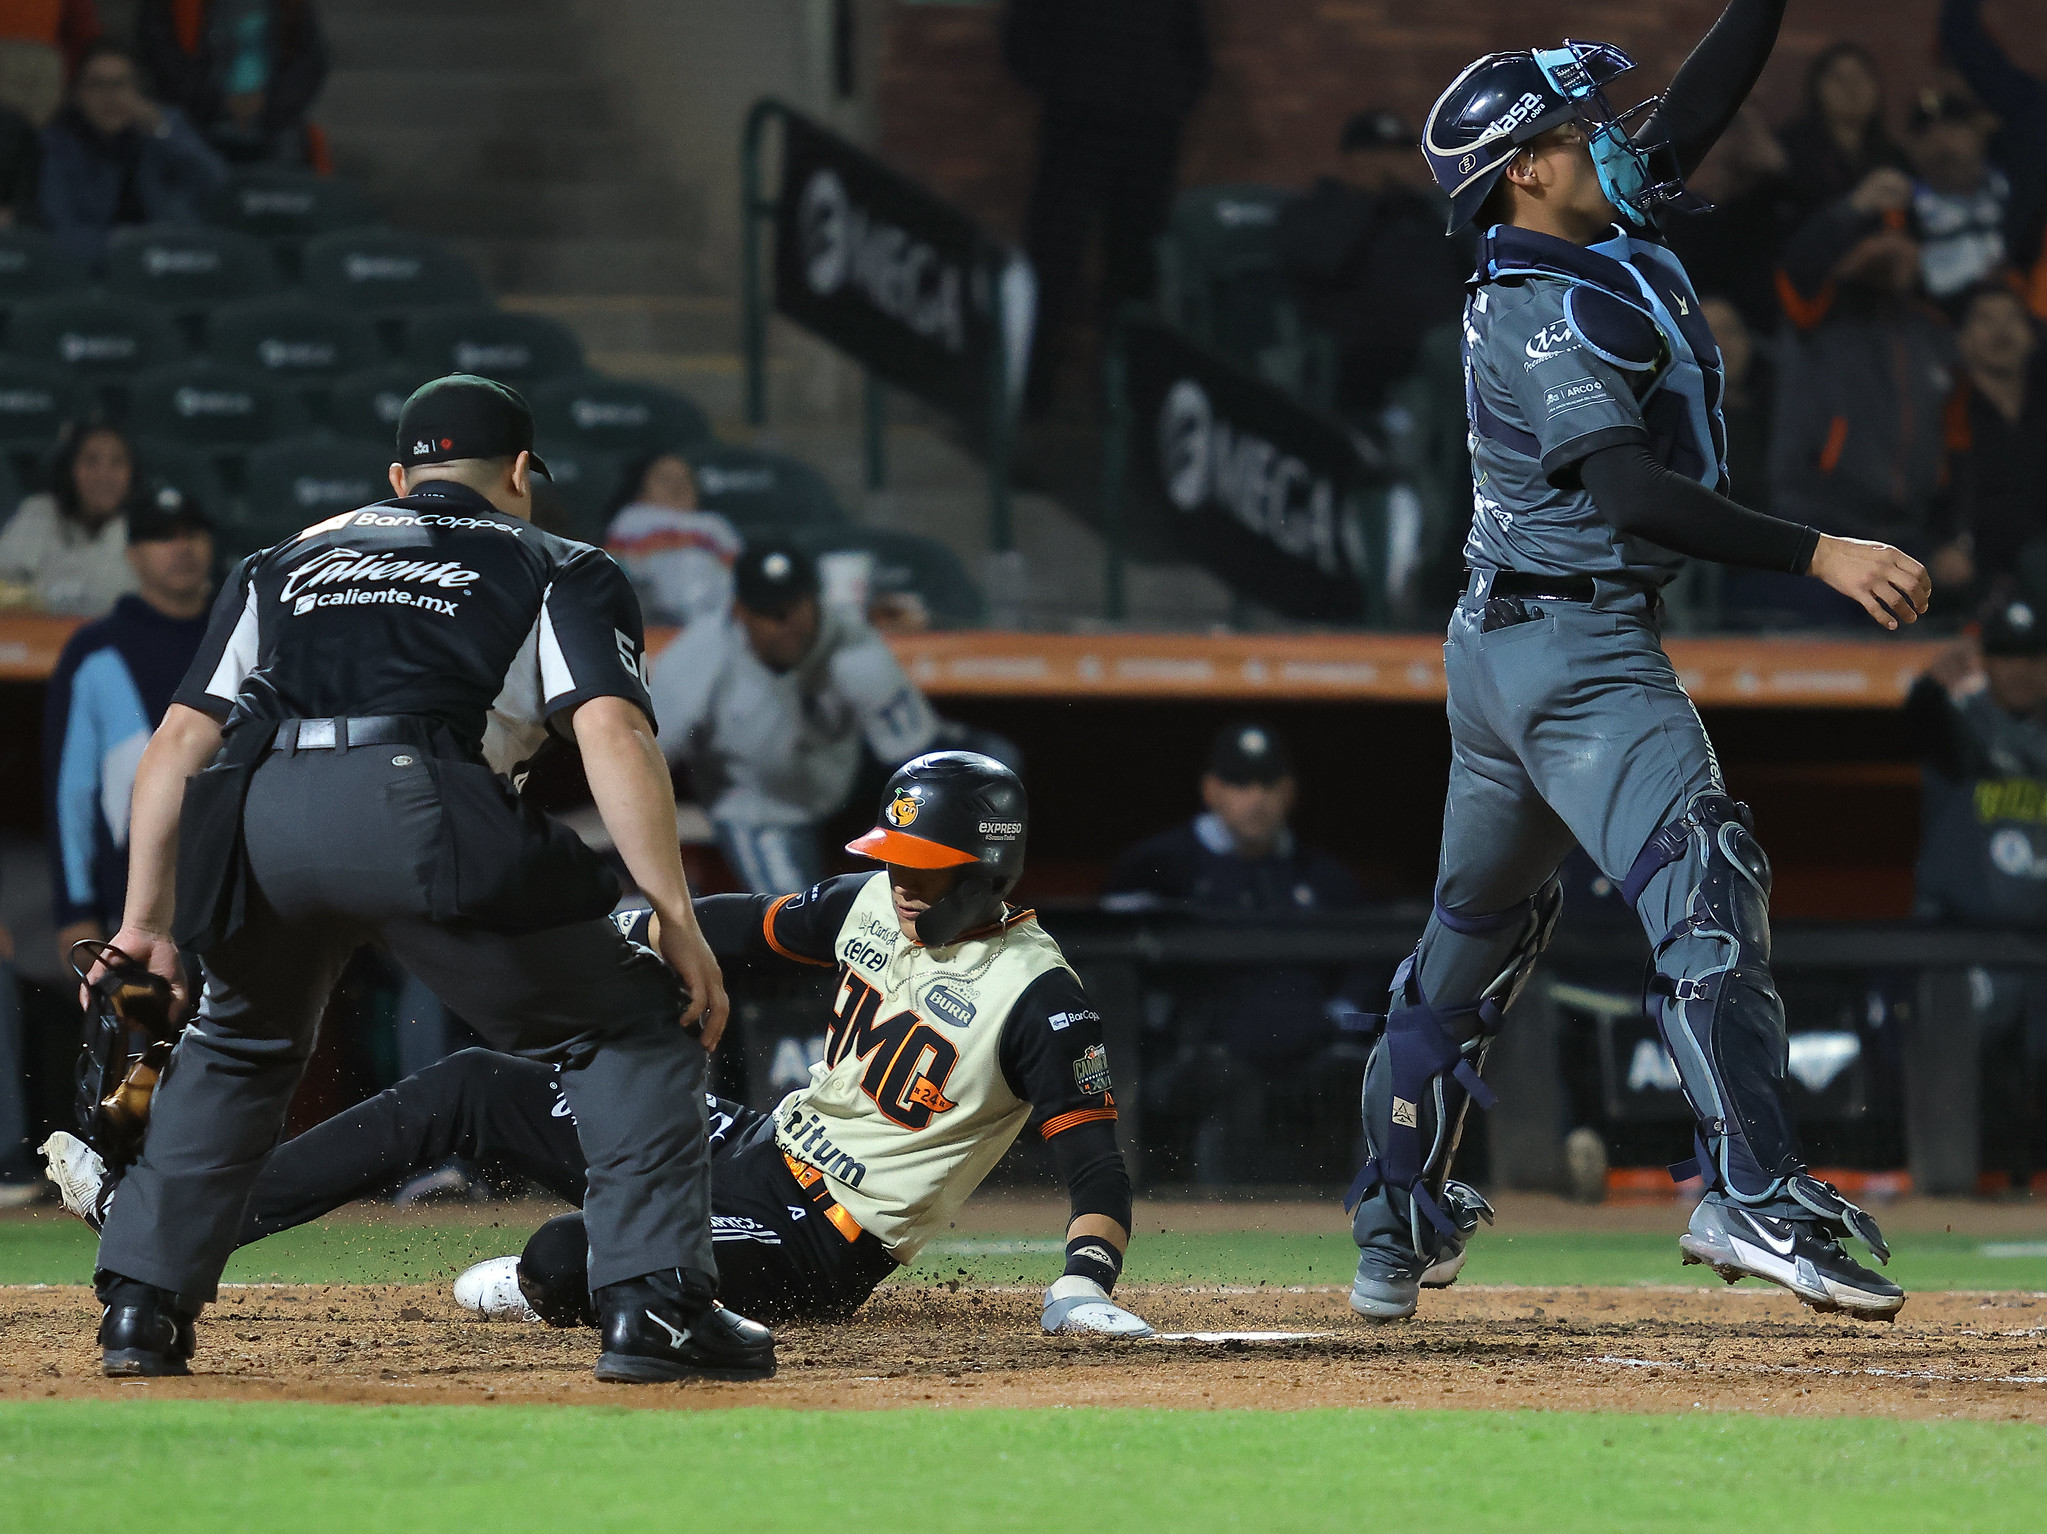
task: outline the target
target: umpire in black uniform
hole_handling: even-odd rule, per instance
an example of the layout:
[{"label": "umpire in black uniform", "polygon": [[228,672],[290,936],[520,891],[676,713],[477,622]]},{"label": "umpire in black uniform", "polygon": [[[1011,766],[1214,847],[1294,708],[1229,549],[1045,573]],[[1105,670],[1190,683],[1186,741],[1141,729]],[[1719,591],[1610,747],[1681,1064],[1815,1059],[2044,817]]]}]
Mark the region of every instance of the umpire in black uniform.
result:
[{"label": "umpire in black uniform", "polygon": [[[771,1374],[771,1334],[717,1305],[704,1099],[705,1064],[728,1010],[717,965],[696,924],[674,834],[671,791],[645,689],[641,615],[624,575],[606,554],[531,525],[532,415],[516,393],[483,379],[457,374],[423,386],[403,407],[391,500],[331,518],[245,560],[219,597],[204,646],[144,755],[134,791],[128,906],[115,946],[179,986],[179,945],[203,955],[205,994],[158,1090],[148,1139],[101,1237],[96,1283],[105,1309],[99,1337],[107,1374],[183,1373],[194,1348],[192,1317],[213,1298],[254,1178],[279,1135],[331,987],[355,947],[376,940],[498,1047],[556,1062],[589,1164],[589,1280],[606,1328],[598,1378],[623,1381]],[[514,791],[528,763],[558,736],[579,746],[594,799],[630,873],[661,915],[660,955],[626,941],[606,917],[619,891],[604,863]]]}]

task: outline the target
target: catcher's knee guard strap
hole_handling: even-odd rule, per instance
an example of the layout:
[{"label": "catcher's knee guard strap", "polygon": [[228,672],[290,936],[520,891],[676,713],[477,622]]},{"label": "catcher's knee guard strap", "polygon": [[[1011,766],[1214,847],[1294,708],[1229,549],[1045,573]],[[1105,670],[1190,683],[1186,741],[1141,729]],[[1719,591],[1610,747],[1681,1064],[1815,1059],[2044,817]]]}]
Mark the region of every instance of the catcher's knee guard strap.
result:
[{"label": "catcher's knee guard strap", "polygon": [[1424,1149],[1422,1127],[1425,1102],[1439,1142],[1445,1126],[1454,1122],[1464,1096],[1489,1110],[1497,1099],[1479,1076],[1470,1058],[1445,1025],[1455,1018],[1472,1017],[1478,1021],[1480,1040],[1498,1031],[1503,1016],[1491,1001],[1482,1001],[1440,1009],[1423,1002],[1392,1010],[1383,1020],[1380,1045],[1390,1077],[1391,1105],[1389,1120],[1371,1138],[1377,1151],[1358,1173],[1346,1195],[1345,1208],[1352,1211],[1371,1190],[1382,1183],[1405,1190],[1439,1233],[1454,1238],[1459,1229],[1428,1191],[1424,1181],[1437,1147]]}]

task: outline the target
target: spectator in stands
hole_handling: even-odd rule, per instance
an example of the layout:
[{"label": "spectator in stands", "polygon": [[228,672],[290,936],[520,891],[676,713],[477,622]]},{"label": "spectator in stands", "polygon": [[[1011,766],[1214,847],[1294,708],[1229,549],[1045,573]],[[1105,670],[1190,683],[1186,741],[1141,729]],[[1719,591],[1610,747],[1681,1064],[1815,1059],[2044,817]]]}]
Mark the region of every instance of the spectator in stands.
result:
[{"label": "spectator in stands", "polygon": [[226,179],[226,165],[177,108],[159,105],[141,92],[133,58],[119,45],[103,40],[87,49],[67,102],[42,133],[43,163],[38,192],[39,211],[60,245],[96,265],[102,260],[111,229],[129,223],[197,223],[202,198]]},{"label": "spectator in stands", "polygon": [[1011,0],[1001,36],[1004,61],[1013,77],[1041,98],[1037,168],[1025,219],[1025,244],[1038,281],[1038,313],[1025,406],[1041,416],[1051,404],[1062,354],[1059,341],[1079,298],[1094,226],[1100,221],[1101,312],[1111,315],[1124,300],[1149,301],[1155,288],[1154,243],[1167,222],[1185,119],[1208,83],[1211,65],[1201,0]]},{"label": "spectator in stands", "polygon": [[1780,130],[1778,137],[1787,158],[1787,179],[1802,216],[1837,201],[1864,183],[1871,172],[1884,167],[1908,173],[1911,168],[1907,155],[1890,137],[1883,124],[1883,94],[1876,62],[1865,46],[1841,40],[1815,57],[1806,74],[1804,114]]},{"label": "spectator in stands", "polygon": [[[1769,476],[1775,514],[1812,525],[1831,535],[1882,539],[1921,557],[1930,554],[1935,537],[1934,514],[1944,464],[1943,411],[1952,386],[1953,337],[1920,295],[1921,248],[1909,230],[1913,183],[1900,171],[1887,167],[1871,172],[1851,194],[1815,212],[1792,239],[1780,273],[1780,288],[1792,326],[1782,343]],[[1854,605],[1788,577],[1731,571],[1725,587],[1730,606],[1775,614],[1771,621],[1821,623],[1853,621]]]},{"label": "spectator in stands", "polygon": [[743,543],[737,531],[725,516],[700,510],[695,474],[679,454],[664,451],[648,454],[627,465],[606,516],[605,544],[626,572],[640,598],[643,614],[650,623],[684,625],[729,608],[732,598],[732,569]]},{"label": "spectator in stands", "polygon": [[1996,119],[1988,154],[2010,183],[2011,208],[2005,229],[2015,262],[2031,271],[2034,313],[2047,318],[2047,267],[2040,264],[2043,226],[2047,226],[2047,81],[2017,66],[1983,25],[1981,0],[1943,0],[1938,33],[1942,50],[1973,94]]},{"label": "spectator in stands", "polygon": [[1947,308],[1958,302],[1969,289],[2006,263],[2005,225],[2011,192],[2007,178],[1986,158],[1992,122],[1977,102],[1959,92],[1927,89],[1915,100],[1909,121],[1909,138],[1917,175],[1911,211],[1921,250],[1921,279],[1930,298]]},{"label": "spectator in stands", "polygon": [[1946,412],[1947,474],[1947,540],[1931,561],[1936,591],[1968,613],[1990,597],[2010,596],[2024,566],[2037,566],[2039,575],[2047,578],[2047,490],[2039,471],[2040,444],[2047,441],[2047,388],[2040,379],[2038,333],[2019,294],[2002,283],[1985,283],[1970,291],[1962,307],[1956,345],[1962,372]]},{"label": "spectator in stands", "polygon": [[1346,124],[1338,144],[1345,157],[1345,177],[1324,177],[1280,209],[1275,234],[1278,255],[1304,322],[1335,339],[1338,357],[1335,400],[1339,410],[1357,420],[1374,416],[1385,405],[1388,388],[1415,371],[1422,336],[1434,326],[1459,318],[1476,249],[1469,235],[1444,239],[1447,204],[1435,187],[1415,185],[1419,141],[1414,129],[1390,110],[1360,112]]},{"label": "spectator in stands", "polygon": [[106,613],[122,595],[136,589],[135,571],[125,556],[127,533],[126,511],[134,479],[133,456],[122,433],[101,421],[70,426],[60,439],[51,464],[51,491],[27,496],[0,533],[0,588],[14,604],[62,615],[96,617]]},{"label": "spectator in stands", "polygon": [[[1980,643],[1965,639],[1939,657],[1908,693],[1904,719],[1923,764],[1923,825],[1915,910],[1921,918],[1966,926],[2040,931],[2047,926],[2047,609],[2025,595],[1995,601],[1984,615]],[[2047,973],[1979,969],[1969,972],[1972,1007],[1982,1062],[1985,1167],[2007,1171],[2020,1190],[2047,1161]]]},{"label": "spectator in stands", "polygon": [[66,75],[76,75],[89,46],[103,35],[104,29],[92,0],[40,0],[36,3],[0,4],[0,38],[40,44],[60,53]]},{"label": "spectator in stands", "polygon": [[177,105],[226,158],[237,163],[263,162],[310,163],[318,159],[308,138],[308,113],[326,80],[329,64],[322,30],[313,0],[143,0],[137,23],[138,46],[144,64],[163,98]]},{"label": "spectator in stands", "polygon": [[735,597],[728,610],[699,618],[655,659],[650,682],[663,750],[671,764],[687,766],[697,797],[705,803],[725,859],[746,888],[758,894],[805,890],[825,873],[820,825],[847,804],[862,764],[863,745],[889,770],[937,744],[940,724],[887,646],[857,614],[821,605],[816,564],[797,545],[773,539],[747,544],[733,567]]},{"label": "spectator in stands", "polygon": [[1789,157],[1757,107],[1747,104],[1686,185],[1713,205],[1708,210],[1669,220],[1665,231],[1673,249],[1681,256],[1698,292],[1720,294],[1735,309],[1749,332],[1773,335],[1781,317],[1774,276],[1785,242],[1799,221],[1799,202],[1789,175]]},{"label": "spectator in stands", "polygon": [[1771,504],[1768,461],[1771,407],[1770,380],[1742,311],[1726,296],[1710,293],[1701,300],[1701,309],[1721,353],[1723,372],[1721,410],[1726,432],[1728,474],[1733,495],[1744,505],[1767,513]]},{"label": "spectator in stands", "polygon": [[174,487],[151,486],[129,513],[126,558],[135,575],[135,591],[120,598],[109,615],[79,629],[64,646],[46,693],[43,738],[46,814],[59,956],[79,940],[104,938],[119,928],[126,890],[129,799],[141,754],[205,636],[214,549],[211,524],[201,508]]},{"label": "spectator in stands", "polygon": [[[1160,1068],[1147,1067],[1147,1107],[1164,1129],[1163,1140],[1202,1162],[1202,1125],[1219,1122],[1233,1170],[1220,1178],[1197,1166],[1201,1180],[1254,1181],[1246,1159],[1277,1137],[1324,1162],[1346,1156],[1360,1076],[1318,1059],[1339,1039],[1338,1018],[1378,991],[1368,973],[1279,963],[1203,974],[1174,993],[1173,1053]],[[1279,733],[1260,721],[1227,724],[1213,740],[1200,786],[1204,811],[1190,822],[1139,843],[1116,860],[1103,886],[1103,906],[1124,911],[1164,906],[1272,918],[1353,907],[1360,902],[1356,880],[1335,858],[1299,844],[1288,823],[1298,794],[1290,754]],[[1330,1145],[1328,1115],[1315,1111],[1325,1091],[1348,1113]],[[1285,1168],[1282,1176],[1301,1176],[1298,1166]],[[1364,1056],[1359,1050],[1353,1063],[1361,1074]]]}]

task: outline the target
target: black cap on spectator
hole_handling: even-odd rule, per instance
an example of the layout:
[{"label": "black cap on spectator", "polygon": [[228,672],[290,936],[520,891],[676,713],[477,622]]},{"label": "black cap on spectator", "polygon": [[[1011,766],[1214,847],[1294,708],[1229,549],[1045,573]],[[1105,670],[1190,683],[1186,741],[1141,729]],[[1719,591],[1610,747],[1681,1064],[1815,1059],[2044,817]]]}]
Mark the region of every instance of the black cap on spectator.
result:
[{"label": "black cap on spectator", "polygon": [[1209,753],[1208,772],[1222,781],[1238,785],[1276,783],[1292,774],[1290,755],[1283,740],[1265,724],[1253,721],[1240,721],[1225,726],[1214,738]]},{"label": "black cap on spectator", "polygon": [[773,540],[747,544],[734,566],[734,592],[741,605],[761,617],[779,618],[798,600],[816,596],[820,589],[816,566],[810,555],[790,542]]},{"label": "black cap on spectator", "polygon": [[1345,122],[1338,147],[1344,152],[1375,149],[1411,149],[1419,147],[1419,136],[1407,121],[1391,110],[1375,109],[1357,113]]},{"label": "black cap on spectator", "polygon": [[2047,610],[2024,598],[2014,598],[1990,604],[1983,612],[1981,624],[1981,646],[1985,656],[2036,657],[2047,653]]},{"label": "black cap on spectator", "polygon": [[134,500],[127,514],[127,539],[130,544],[173,539],[187,532],[214,532],[213,524],[200,504],[175,485],[159,480],[150,482]]},{"label": "black cap on spectator", "polygon": [[1985,119],[1985,110],[1975,98],[1964,92],[1936,87],[1927,87],[1918,93],[1908,117],[1909,130],[1917,133],[1937,123],[1973,123]]},{"label": "black cap on spectator", "polygon": [[[408,398],[402,408],[396,436],[397,461],[408,468],[453,460],[506,458],[534,448],[533,416],[525,400],[508,386],[475,375],[453,374],[425,383]],[[551,480],[552,474],[536,453],[531,459],[531,471]]]}]

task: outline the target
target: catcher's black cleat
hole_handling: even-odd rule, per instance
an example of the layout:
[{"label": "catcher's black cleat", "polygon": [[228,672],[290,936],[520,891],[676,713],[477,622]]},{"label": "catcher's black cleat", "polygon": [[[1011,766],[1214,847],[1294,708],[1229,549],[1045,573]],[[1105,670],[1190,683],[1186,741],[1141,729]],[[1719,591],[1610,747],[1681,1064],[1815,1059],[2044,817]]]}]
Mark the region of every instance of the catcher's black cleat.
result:
[{"label": "catcher's black cleat", "polygon": [[102,1370],[107,1377],[150,1377],[188,1374],[187,1364],[197,1348],[192,1318],[177,1310],[169,1294],[150,1285],[119,1278],[107,1292],[97,1340],[102,1349]]},{"label": "catcher's black cleat", "polygon": [[1883,1261],[1889,1253],[1869,1216],[1845,1201],[1827,1184],[1801,1176],[1790,1191],[1796,1204],[1788,1210],[1778,1205],[1768,1214],[1711,1194],[1698,1205],[1679,1244],[1685,1264],[1706,1263],[1730,1284],[1752,1275],[1788,1289],[1816,1311],[1846,1313],[1859,1319],[1892,1321],[1906,1299],[1903,1289],[1850,1258],[1839,1238],[1852,1232],[1866,1241]]},{"label": "catcher's black cleat", "polygon": [[596,1296],[604,1347],[594,1372],[600,1381],[616,1383],[662,1383],[701,1377],[732,1380],[763,1380],[775,1375],[774,1337],[767,1327],[734,1313],[676,1272],[661,1272],[602,1288]]}]

